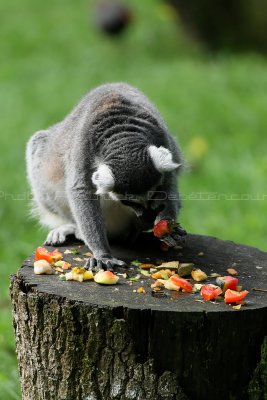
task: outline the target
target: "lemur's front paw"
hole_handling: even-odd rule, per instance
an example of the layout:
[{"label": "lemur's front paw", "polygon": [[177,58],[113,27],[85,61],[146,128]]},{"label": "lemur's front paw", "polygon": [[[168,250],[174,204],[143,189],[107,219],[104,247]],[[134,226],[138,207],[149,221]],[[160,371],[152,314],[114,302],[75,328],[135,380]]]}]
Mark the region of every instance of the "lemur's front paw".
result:
[{"label": "lemur's front paw", "polygon": [[111,271],[115,270],[118,267],[126,267],[127,265],[124,261],[114,258],[101,257],[97,258],[89,258],[86,263],[85,268],[89,270],[102,270],[100,269]]},{"label": "lemur's front paw", "polygon": [[71,234],[75,234],[75,225],[69,224],[64,224],[66,225],[62,225],[50,231],[45,242],[45,245],[56,245],[61,244],[65,242],[67,236]]},{"label": "lemur's front paw", "polygon": [[182,228],[180,224],[175,222],[176,221],[170,220],[162,219],[154,226],[153,231],[154,235],[159,238],[162,242],[166,243],[169,247],[173,247],[180,243],[184,241],[184,239],[187,234],[187,232]]}]

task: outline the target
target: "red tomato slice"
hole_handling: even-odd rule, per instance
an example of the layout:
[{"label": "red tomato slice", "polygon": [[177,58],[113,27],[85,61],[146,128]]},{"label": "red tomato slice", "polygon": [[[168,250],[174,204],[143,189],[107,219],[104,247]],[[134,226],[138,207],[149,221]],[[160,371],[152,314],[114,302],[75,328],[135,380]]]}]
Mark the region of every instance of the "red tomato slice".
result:
[{"label": "red tomato slice", "polygon": [[201,287],[201,296],[202,296],[204,300],[209,301],[213,299],[217,296],[221,294],[222,293],[222,289],[219,287],[212,284],[206,284]]},{"label": "red tomato slice", "polygon": [[63,257],[62,253],[61,253],[57,250],[50,252],[45,248],[43,247],[39,247],[36,249],[35,256],[35,260],[45,260],[51,263],[55,261],[61,260]]},{"label": "red tomato slice", "polygon": [[52,263],[53,260],[51,254],[48,250],[43,247],[38,247],[36,250],[35,256],[35,260],[45,260],[49,262],[50,263]]},{"label": "red tomato slice", "polygon": [[221,276],[216,279],[216,283],[223,291],[224,292],[228,289],[234,290],[236,291],[238,283],[238,279],[232,276]]},{"label": "red tomato slice", "polygon": [[239,292],[230,289],[226,289],[228,290],[225,293],[225,300],[224,298],[225,303],[233,303],[241,301],[249,292],[246,290]]},{"label": "red tomato slice", "polygon": [[193,289],[193,287],[191,283],[185,279],[182,278],[176,275],[174,275],[169,278],[169,279],[172,283],[180,287],[187,292],[192,293]]},{"label": "red tomato slice", "polygon": [[170,233],[169,224],[170,221],[166,220],[161,220],[154,226],[153,230],[154,236],[160,238],[165,235],[165,234]]}]

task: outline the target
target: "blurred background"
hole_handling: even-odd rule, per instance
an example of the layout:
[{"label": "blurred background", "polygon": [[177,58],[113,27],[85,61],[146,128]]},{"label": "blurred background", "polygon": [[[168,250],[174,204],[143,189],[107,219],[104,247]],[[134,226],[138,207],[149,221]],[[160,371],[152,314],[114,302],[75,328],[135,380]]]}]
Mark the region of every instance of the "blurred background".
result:
[{"label": "blurred background", "polygon": [[267,63],[265,55],[267,48],[267,3],[263,0],[194,0],[138,0],[120,1],[56,0],[52,1],[24,0],[1,0],[0,5],[1,22],[0,29],[0,99],[0,138],[1,142],[0,173],[1,184],[0,189],[1,240],[0,255],[0,396],[3,400],[20,399],[20,393],[14,345],[9,294],[9,276],[16,271],[23,261],[36,247],[44,242],[46,232],[28,217],[30,200],[29,188],[26,181],[24,154],[25,144],[31,134],[62,119],[89,89],[104,82],[125,81],[141,89],[157,106],[182,147],[188,166],[180,181],[183,203],[180,222],[190,232],[215,236],[258,247],[267,252],[265,220],[267,209],[267,190],[266,186],[267,166]]}]

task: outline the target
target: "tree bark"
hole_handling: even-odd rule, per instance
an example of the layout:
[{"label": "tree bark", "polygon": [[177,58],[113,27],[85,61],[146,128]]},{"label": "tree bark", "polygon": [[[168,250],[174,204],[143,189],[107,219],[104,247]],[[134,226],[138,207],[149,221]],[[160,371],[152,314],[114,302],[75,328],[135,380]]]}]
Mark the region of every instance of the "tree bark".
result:
[{"label": "tree bark", "polygon": [[[143,400],[230,399],[266,400],[266,341],[267,293],[252,290],[254,287],[267,289],[266,274],[267,254],[253,248],[202,236],[189,235],[184,248],[164,255],[169,260],[191,261],[208,273],[215,272],[227,275],[226,269],[234,263],[239,275],[240,284],[250,291],[246,305],[239,312],[223,303],[199,302],[200,296],[182,293],[159,298],[151,295],[149,288],[151,280],[142,276],[143,283],[135,282],[131,286],[121,276],[119,285],[106,287],[90,282],[62,282],[55,276],[37,276],[32,273],[33,257],[29,258],[11,280],[11,293],[13,306],[14,324],[23,400],[128,400],[132,399]],[[148,235],[144,235],[134,248],[113,247],[113,253],[129,262],[137,258],[143,262],[148,254],[152,262],[164,256],[155,247],[155,241]],[[67,248],[77,248],[80,258],[87,248],[72,244],[58,249],[63,251]],[[146,294],[132,292],[139,286],[145,286]],[[73,254],[63,258],[73,262]],[[138,272],[133,269],[128,272],[134,276]]]}]

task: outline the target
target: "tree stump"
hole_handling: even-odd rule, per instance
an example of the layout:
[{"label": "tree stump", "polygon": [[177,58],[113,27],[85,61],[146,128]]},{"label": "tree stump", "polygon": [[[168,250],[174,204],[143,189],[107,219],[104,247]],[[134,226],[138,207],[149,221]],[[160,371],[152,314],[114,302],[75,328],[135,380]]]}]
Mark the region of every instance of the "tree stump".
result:
[{"label": "tree stump", "polygon": [[[267,355],[267,292],[253,290],[254,288],[267,289],[267,254],[256,249],[209,237],[188,234],[186,243],[181,250],[174,250],[164,253],[157,249],[159,245],[150,234],[143,234],[134,247],[113,246],[113,255],[128,262],[137,259],[143,262],[155,262],[159,260],[178,260],[182,262],[193,262],[208,274],[215,273],[227,275],[226,269],[233,265],[237,271],[240,284],[250,291],[245,305],[238,310],[222,302],[201,302],[199,294],[171,292],[163,297],[151,296],[151,278],[142,276],[143,283],[135,282],[131,284],[121,276],[117,286],[102,286],[92,282],[61,282],[56,274],[39,276],[33,274],[33,256],[26,260],[15,276],[11,277],[11,293],[13,306],[14,324],[23,400],[131,400],[193,400],[220,399],[257,400],[266,399]],[[72,260],[77,257],[82,258],[87,248],[72,241],[59,248],[60,252],[75,247],[78,251],[77,255],[64,255],[64,259],[77,265],[85,263]],[[134,292],[139,286],[144,286],[146,294]],[[131,276],[137,275],[137,267],[127,270]]]}]

